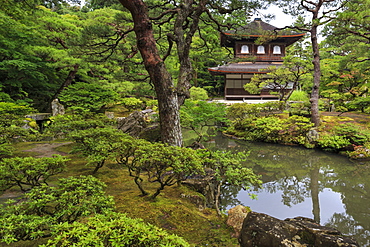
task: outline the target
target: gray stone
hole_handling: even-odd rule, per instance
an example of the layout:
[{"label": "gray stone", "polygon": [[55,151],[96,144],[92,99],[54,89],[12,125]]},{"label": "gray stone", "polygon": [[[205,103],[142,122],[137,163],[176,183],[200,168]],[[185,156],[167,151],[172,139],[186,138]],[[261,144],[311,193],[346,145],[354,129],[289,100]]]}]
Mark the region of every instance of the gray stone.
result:
[{"label": "gray stone", "polygon": [[61,103],[60,104],[58,99],[55,99],[51,102],[52,116],[60,115],[64,115],[65,114],[65,110],[64,106]]},{"label": "gray stone", "polygon": [[117,119],[118,129],[130,135],[135,137],[139,135],[143,129],[147,127],[146,121],[145,121],[143,112],[136,111],[132,113],[127,117],[118,117]]},{"label": "gray stone", "polygon": [[148,126],[148,123],[151,122],[151,116],[156,113],[153,110],[149,109],[142,111],[135,111],[128,116],[126,117],[117,117],[117,124],[118,129],[132,136],[147,139],[146,137],[149,135],[154,135],[153,139],[157,140],[158,139],[159,129],[157,125]]},{"label": "gray stone", "polygon": [[320,225],[314,221],[314,220],[302,217],[297,217],[292,219],[280,220],[265,214],[253,212],[250,212],[244,220],[242,229],[240,234],[239,241],[241,247],[298,247],[302,246],[311,247],[337,247],[342,246],[351,247],[355,247],[359,246],[357,242],[353,238],[342,235],[338,230]]},{"label": "gray stone", "polygon": [[316,128],[313,128],[309,130],[306,136],[307,139],[309,143],[313,143],[317,141],[319,138],[319,133]]},{"label": "gray stone", "polygon": [[30,114],[25,116],[25,118],[30,118],[37,121],[41,121],[48,120],[50,118],[51,114],[49,113],[36,113],[34,114]]}]

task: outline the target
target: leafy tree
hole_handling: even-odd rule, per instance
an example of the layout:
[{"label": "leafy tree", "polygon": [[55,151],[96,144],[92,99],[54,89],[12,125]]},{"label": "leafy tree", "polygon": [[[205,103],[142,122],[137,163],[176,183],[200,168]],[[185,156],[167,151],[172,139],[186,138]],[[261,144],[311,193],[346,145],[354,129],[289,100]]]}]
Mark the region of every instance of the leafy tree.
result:
[{"label": "leafy tree", "polygon": [[151,145],[151,143],[147,141],[140,139],[136,139],[132,137],[128,137],[120,141],[119,146],[114,154],[117,162],[120,165],[127,168],[130,176],[134,178],[134,181],[143,196],[150,194],[144,189],[142,182],[143,182],[142,176],[141,178],[142,168],[141,164],[139,161],[140,155],[141,153],[140,148]]},{"label": "leafy tree", "polygon": [[40,158],[26,157],[4,158],[0,163],[0,192],[10,188],[14,186],[18,186],[22,191],[27,191],[37,186],[41,186],[43,184],[47,184],[47,180],[52,176],[61,173],[65,168],[65,162],[69,160],[59,155],[55,155],[55,156],[51,158],[47,157]]},{"label": "leafy tree", "polygon": [[337,11],[343,8],[348,1],[346,0],[317,0],[313,1],[307,0],[303,0],[299,2],[287,0],[279,1],[279,5],[283,7],[285,12],[289,12],[293,14],[300,13],[309,13],[311,16],[310,22],[306,24],[302,23],[295,26],[297,28],[301,31],[309,32],[312,47],[313,79],[313,85],[311,93],[311,119],[316,127],[320,125],[319,108],[319,101],[320,79],[321,75],[320,58],[320,53],[318,39],[318,29],[321,25],[325,24],[331,20],[334,16]]},{"label": "leafy tree", "polygon": [[212,169],[212,175],[215,180],[215,197],[214,205],[219,215],[221,214],[219,204],[220,197],[221,193],[221,189],[222,185],[227,184],[241,187],[246,190],[253,185],[257,186],[262,183],[252,169],[243,166],[243,162],[249,154],[245,152],[233,153],[229,151],[219,151],[199,150],[198,153],[200,157],[202,157],[205,167]]},{"label": "leafy tree", "polygon": [[79,114],[68,114],[55,116],[50,118],[51,121],[45,131],[45,135],[51,135],[56,138],[64,138],[70,133],[74,131],[90,129],[98,128],[102,128],[110,126],[112,127],[115,125],[115,121],[107,118],[104,114],[94,114],[90,112],[86,112]]},{"label": "leafy tree", "polygon": [[104,89],[101,85],[79,82],[75,83],[77,84],[73,84],[67,87],[59,96],[60,99],[70,110],[79,112],[80,111],[88,111],[97,112],[101,110],[106,104],[114,102],[117,98],[117,94],[113,91],[108,89]]},{"label": "leafy tree", "polygon": [[126,140],[127,138],[131,140],[131,138],[126,134],[116,129],[107,127],[105,128],[91,128],[83,130],[79,130],[71,132],[68,137],[75,141],[77,145],[73,146],[73,152],[78,153],[82,153],[83,156],[87,157],[88,165],[94,165],[95,167],[93,171],[93,174],[97,172],[100,168],[104,166],[105,162],[109,159],[113,157],[115,150],[120,146],[120,142]]},{"label": "leafy tree", "polygon": [[115,153],[117,162],[128,169],[130,176],[132,176],[143,196],[150,195],[144,188],[143,181],[144,181],[143,176],[146,176],[148,182],[159,184],[155,192],[151,195],[151,199],[155,199],[166,186],[172,186],[180,181],[185,180],[187,176],[194,174],[202,173],[202,169],[200,161],[196,155],[194,150],[190,149],[173,146],[169,146],[161,143],[153,143],[153,144],[143,140],[131,138],[126,139],[121,141]]},{"label": "leafy tree", "polygon": [[104,213],[112,210],[114,203],[113,199],[105,194],[104,189],[106,185],[95,178],[90,176],[81,176],[61,179],[58,187],[50,187],[46,185],[35,187],[28,193],[24,195],[24,200],[17,203],[10,201],[5,205],[0,205],[0,220],[2,227],[0,233],[1,241],[8,243],[16,242],[22,240],[32,240],[45,237],[50,237],[51,232],[59,225],[64,222],[71,223],[83,217],[95,214]]},{"label": "leafy tree", "polygon": [[325,47],[327,64],[331,64],[330,76],[327,81],[327,92],[331,94],[339,106],[344,106],[344,102],[353,100],[358,97],[366,96],[369,90],[369,71],[368,69],[370,61],[369,44],[369,20],[368,9],[370,6],[370,2],[366,0],[349,1],[343,11],[338,11],[334,19],[325,27],[324,32],[327,37],[325,40]]},{"label": "leafy tree", "polygon": [[[152,5],[141,0],[125,1],[121,0],[122,5],[129,10],[132,16],[135,26],[134,30],[136,35],[138,49],[142,56],[146,68],[154,85],[158,99],[161,125],[161,134],[164,142],[174,145],[182,146],[182,142],[179,117],[179,106],[189,97],[188,92],[193,73],[192,66],[189,55],[194,35],[198,30],[200,21],[207,23],[217,23],[219,28],[223,23],[240,21],[242,19],[237,17],[242,17],[245,22],[245,10],[262,6],[261,1],[228,1],[221,4],[217,1],[213,1],[203,0],[198,3],[190,1],[175,1],[161,5]],[[154,37],[152,20],[155,20],[159,25],[171,22],[171,31],[167,35],[169,42],[168,51],[162,59],[159,51],[156,46],[156,41]],[[177,91],[173,90],[174,84],[168,71],[164,64],[164,59],[168,57],[175,42],[180,64],[177,86]],[[226,22],[220,19],[226,15],[228,15]]]},{"label": "leafy tree", "polygon": [[204,134],[203,128],[207,127],[213,127],[227,123],[229,121],[226,117],[226,107],[224,104],[211,102],[201,101],[186,100],[185,103],[181,109],[181,120],[183,127],[188,128],[195,132],[198,136],[198,143],[202,138]]},{"label": "leafy tree", "polygon": [[150,145],[144,146],[139,149],[139,155],[137,162],[140,164],[141,172],[145,173],[149,182],[153,183],[155,182],[159,184],[155,192],[151,195],[151,199],[155,199],[166,186],[171,186],[185,179],[191,175],[200,174],[204,171],[201,165],[201,161],[194,150],[175,146],[169,146],[159,143],[155,143]]},{"label": "leafy tree", "polygon": [[[31,113],[32,113],[36,110],[27,105],[12,103],[14,102],[0,102],[0,116],[1,114],[0,123],[0,160],[7,157],[11,157],[13,153],[13,148],[10,144],[18,140],[23,140],[30,137],[32,131],[37,131],[38,127],[34,120],[29,119],[25,119],[25,115]],[[32,129],[28,130],[23,127],[26,125],[29,127],[33,127]]]}]

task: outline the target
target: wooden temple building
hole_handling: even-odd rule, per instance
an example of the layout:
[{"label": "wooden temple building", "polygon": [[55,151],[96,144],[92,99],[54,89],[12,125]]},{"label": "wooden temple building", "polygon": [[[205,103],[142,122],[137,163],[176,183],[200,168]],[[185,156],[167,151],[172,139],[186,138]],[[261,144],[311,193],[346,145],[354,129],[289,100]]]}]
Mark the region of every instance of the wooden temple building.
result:
[{"label": "wooden temple building", "polygon": [[267,86],[261,90],[260,94],[249,94],[243,87],[245,84],[250,82],[252,77],[256,74],[267,74],[269,67],[273,66],[277,67],[282,66],[286,50],[287,47],[302,38],[306,34],[302,33],[295,33],[288,31],[276,31],[277,28],[263,21],[257,17],[255,20],[245,26],[235,30],[226,31],[221,33],[221,46],[233,48],[235,62],[216,67],[208,68],[209,72],[213,75],[220,75],[224,76],[225,84],[224,94],[226,100],[241,100],[252,99],[261,100],[278,99],[279,95],[270,93],[275,90]]}]

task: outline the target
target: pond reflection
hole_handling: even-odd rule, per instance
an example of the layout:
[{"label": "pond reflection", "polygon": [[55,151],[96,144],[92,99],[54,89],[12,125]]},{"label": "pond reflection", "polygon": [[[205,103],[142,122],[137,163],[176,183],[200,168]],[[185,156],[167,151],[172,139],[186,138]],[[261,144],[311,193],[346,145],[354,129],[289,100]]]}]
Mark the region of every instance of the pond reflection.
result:
[{"label": "pond reflection", "polygon": [[[254,170],[257,174],[261,175],[263,182],[262,188],[254,188],[249,191],[244,191],[239,188],[231,187],[225,187],[223,191],[222,204],[225,210],[239,204],[249,206],[253,211],[265,213],[280,219],[302,216],[314,219],[324,225],[336,228],[344,234],[354,236],[361,246],[370,246],[370,179],[369,162],[353,162],[342,156],[316,150],[290,146],[286,146],[261,143],[249,143],[226,138],[220,135],[208,143],[207,147],[211,149],[232,149],[236,151],[250,152],[246,165]],[[251,200],[247,193],[253,193],[259,196],[257,200]]]}]

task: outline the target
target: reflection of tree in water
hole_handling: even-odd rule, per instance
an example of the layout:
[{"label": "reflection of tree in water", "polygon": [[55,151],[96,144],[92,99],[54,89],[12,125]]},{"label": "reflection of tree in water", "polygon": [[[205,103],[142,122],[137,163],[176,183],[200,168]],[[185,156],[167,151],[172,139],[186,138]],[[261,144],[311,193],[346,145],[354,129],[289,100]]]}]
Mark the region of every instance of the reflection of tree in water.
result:
[{"label": "reflection of tree in water", "polygon": [[[305,198],[312,198],[312,212],[316,221],[320,222],[320,207],[319,194],[325,188],[330,188],[335,192],[342,194],[342,201],[346,209],[346,214],[334,214],[328,224],[330,226],[336,228],[345,234],[354,235],[361,246],[370,246],[370,198],[369,194],[370,190],[370,167],[369,163],[352,163],[344,157],[334,154],[327,153],[316,150],[261,143],[251,143],[218,137],[212,144],[214,148],[221,150],[249,151],[250,155],[246,162],[246,166],[253,168],[256,173],[262,175],[263,185],[263,189],[271,193],[282,192],[282,201],[285,205],[290,206],[303,202]],[[233,198],[237,197],[237,188],[225,190],[223,202],[236,202]]]},{"label": "reflection of tree in water", "polygon": [[242,188],[239,186],[234,186],[226,185],[226,184],[222,186],[221,191],[221,198],[220,209],[221,211],[225,211],[227,207],[233,207],[239,205],[243,204],[242,203],[241,201],[237,199],[237,196],[239,192]]},{"label": "reflection of tree in water", "polygon": [[[346,207],[346,213],[352,216],[353,220],[363,227],[369,234],[370,228],[370,198],[369,194],[370,190],[370,183],[369,179],[370,175],[369,166],[363,165],[354,164],[350,166],[338,166],[333,169],[338,172],[336,178],[329,180],[327,186],[338,192],[342,193],[342,201]],[[370,235],[367,235],[369,239]]]},{"label": "reflection of tree in water", "polygon": [[347,215],[343,213],[334,213],[333,215],[325,225],[325,226],[332,227],[337,229],[345,235],[350,236],[355,236],[355,238],[360,244],[361,242],[361,246],[370,246],[370,232],[368,229],[364,229],[362,225],[361,225],[349,215]]}]

